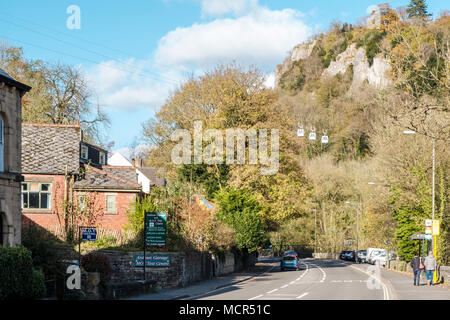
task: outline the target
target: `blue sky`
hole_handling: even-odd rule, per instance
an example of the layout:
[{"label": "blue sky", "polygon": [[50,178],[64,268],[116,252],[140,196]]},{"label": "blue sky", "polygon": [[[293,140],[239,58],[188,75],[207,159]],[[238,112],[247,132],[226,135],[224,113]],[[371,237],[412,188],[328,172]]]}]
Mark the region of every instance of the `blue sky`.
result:
[{"label": "blue sky", "polygon": [[[126,148],[135,140],[140,141],[141,123],[154,115],[164,103],[169,94],[190,74],[198,75],[217,64],[234,61],[245,66],[253,63],[266,73],[270,84],[276,65],[282,62],[291,48],[304,41],[315,32],[325,30],[331,21],[338,20],[344,22],[354,23],[367,14],[367,8],[379,2],[368,0],[324,1],[278,0],[135,0],[129,2],[105,0],[0,0],[0,41],[5,41],[9,44],[24,47],[25,57],[80,66],[85,73],[96,93],[97,98],[104,111],[110,115],[112,122],[110,128],[103,131],[107,141],[115,141],[115,150]],[[68,29],[66,23],[70,15],[66,12],[69,5],[77,5],[81,12],[81,29]],[[441,11],[449,8],[446,0],[428,0],[429,11],[436,16]],[[393,8],[407,5],[409,0],[389,2]]]}]

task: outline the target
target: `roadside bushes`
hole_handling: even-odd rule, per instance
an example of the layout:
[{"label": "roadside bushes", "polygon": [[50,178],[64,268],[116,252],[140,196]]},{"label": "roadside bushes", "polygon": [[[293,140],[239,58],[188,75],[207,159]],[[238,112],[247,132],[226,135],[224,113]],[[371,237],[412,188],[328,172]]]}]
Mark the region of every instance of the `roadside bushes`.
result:
[{"label": "roadside bushes", "polygon": [[101,294],[104,296],[107,290],[108,284],[110,282],[111,278],[112,271],[112,267],[107,256],[101,253],[97,252],[91,252],[81,258],[81,267],[87,272],[96,272],[100,273],[100,282]]},{"label": "roadside bushes", "polygon": [[31,253],[27,248],[20,246],[13,248],[0,246],[0,300],[34,299],[41,297],[45,295],[45,291],[44,276],[42,271],[34,269]]}]

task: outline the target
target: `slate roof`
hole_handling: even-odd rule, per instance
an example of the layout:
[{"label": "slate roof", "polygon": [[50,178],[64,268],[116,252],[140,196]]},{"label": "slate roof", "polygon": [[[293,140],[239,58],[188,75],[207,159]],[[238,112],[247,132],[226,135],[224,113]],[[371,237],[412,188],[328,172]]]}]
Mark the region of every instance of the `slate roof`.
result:
[{"label": "slate roof", "polygon": [[1,68],[0,69],[0,81],[24,91],[28,92],[32,88],[22,83],[17,81],[12,77],[5,71]]},{"label": "slate roof", "polygon": [[138,183],[138,179],[137,178],[138,176],[136,171],[134,167],[124,167],[106,166],[102,166],[102,170],[108,173],[110,173],[129,181],[134,183]]},{"label": "slate roof", "polygon": [[163,178],[159,177],[159,169],[151,167],[137,167],[136,169],[138,170],[144,175],[151,181],[151,185],[156,186],[165,186],[166,182],[165,178]]},{"label": "slate roof", "polygon": [[124,168],[117,168],[105,167],[101,169],[90,166],[86,166],[85,174],[83,179],[75,182],[75,189],[109,189],[132,190],[134,191],[142,189],[141,188],[137,181],[137,175],[135,169],[126,167]]},{"label": "slate roof", "polygon": [[40,124],[30,124],[22,123],[22,173],[49,174],[65,174],[66,164],[69,173],[76,173],[79,171],[81,130],[79,125],[62,125]]}]

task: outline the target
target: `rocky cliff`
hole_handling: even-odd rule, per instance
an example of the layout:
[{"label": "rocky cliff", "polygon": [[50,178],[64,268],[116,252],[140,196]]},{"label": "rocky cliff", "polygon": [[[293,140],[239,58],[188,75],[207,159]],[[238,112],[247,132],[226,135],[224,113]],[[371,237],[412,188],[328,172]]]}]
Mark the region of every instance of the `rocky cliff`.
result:
[{"label": "rocky cliff", "polygon": [[[372,65],[370,65],[366,55],[366,50],[362,47],[357,48],[357,44],[353,43],[343,52],[337,56],[323,72],[321,77],[331,77],[340,74],[344,74],[349,67],[353,66],[353,85],[357,85],[366,80],[371,84],[379,88],[385,88],[393,82],[389,77],[389,72],[391,69],[389,61],[380,54],[374,57]],[[295,47],[289,57],[281,65],[277,66],[275,73],[275,86],[278,87],[280,78],[292,68],[293,63],[306,59],[311,55],[316,44],[316,41],[308,44],[302,44]]]}]

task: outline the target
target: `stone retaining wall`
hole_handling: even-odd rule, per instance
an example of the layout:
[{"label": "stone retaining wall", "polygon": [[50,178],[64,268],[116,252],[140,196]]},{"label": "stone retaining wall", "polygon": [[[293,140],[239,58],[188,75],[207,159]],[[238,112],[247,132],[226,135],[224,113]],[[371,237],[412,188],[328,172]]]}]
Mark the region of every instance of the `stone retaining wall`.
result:
[{"label": "stone retaining wall", "polygon": [[[156,280],[156,288],[162,288],[185,287],[195,282],[213,278],[213,276],[219,276],[240,271],[250,266],[254,265],[257,259],[256,255],[242,256],[236,256],[232,253],[226,253],[224,259],[214,256],[209,253],[191,252],[159,252],[154,254],[170,255],[170,267],[146,267],[146,280]],[[100,250],[96,251],[105,254],[108,258],[111,264],[113,271],[111,279],[111,283],[116,283],[140,280],[144,280],[144,272],[143,267],[134,267],[134,255],[143,255],[143,251],[134,252],[130,252],[107,250]],[[78,253],[71,249],[57,248],[61,258],[67,261],[78,261]],[[147,252],[147,255],[151,253]]]},{"label": "stone retaining wall", "polygon": [[[405,272],[413,274],[413,271],[409,263],[405,262],[406,261],[395,260],[391,260],[387,266],[386,267],[386,268],[398,271]],[[437,276],[440,281],[445,283],[449,282],[450,278],[450,267],[448,266],[438,266],[437,272]],[[422,278],[425,278],[424,275],[426,273],[422,273]]]}]

